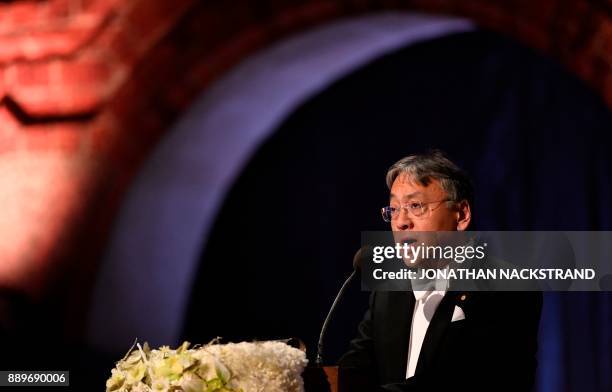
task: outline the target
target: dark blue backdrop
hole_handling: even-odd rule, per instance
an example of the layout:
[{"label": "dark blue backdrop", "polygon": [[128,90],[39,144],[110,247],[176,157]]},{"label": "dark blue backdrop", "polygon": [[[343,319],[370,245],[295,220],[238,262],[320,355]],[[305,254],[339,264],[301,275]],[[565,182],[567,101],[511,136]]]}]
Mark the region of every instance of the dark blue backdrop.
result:
[{"label": "dark blue backdrop", "polygon": [[[201,257],[200,269],[185,323],[184,338],[201,342],[222,334],[227,340],[297,336],[306,341],[312,354],[321,322],[340,284],[350,270],[353,253],[359,246],[360,231],[386,229],[378,210],[388,200],[384,177],[387,168],[400,157],[432,147],[443,149],[471,174],[476,188],[476,228],[486,230],[608,230],[612,229],[611,122],[610,112],[588,87],[556,64],[495,34],[482,32],[460,34],[412,46],[380,59],[337,83],[295,111],[257,152],[230,192]],[[549,293],[545,297],[540,333],[538,391],[612,391],[612,296],[608,293]],[[367,295],[353,286],[329,330],[327,362],[334,362],[346,347],[363,312]]]}]

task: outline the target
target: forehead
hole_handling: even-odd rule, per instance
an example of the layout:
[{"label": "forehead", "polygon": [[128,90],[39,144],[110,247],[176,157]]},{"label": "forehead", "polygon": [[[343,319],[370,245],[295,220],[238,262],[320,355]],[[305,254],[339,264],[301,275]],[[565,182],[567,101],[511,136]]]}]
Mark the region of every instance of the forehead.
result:
[{"label": "forehead", "polygon": [[432,198],[437,197],[445,197],[446,193],[441,186],[439,180],[435,179],[431,179],[427,185],[423,185],[417,182],[413,177],[403,172],[402,174],[398,175],[392,184],[390,198],[404,199],[416,197]]}]

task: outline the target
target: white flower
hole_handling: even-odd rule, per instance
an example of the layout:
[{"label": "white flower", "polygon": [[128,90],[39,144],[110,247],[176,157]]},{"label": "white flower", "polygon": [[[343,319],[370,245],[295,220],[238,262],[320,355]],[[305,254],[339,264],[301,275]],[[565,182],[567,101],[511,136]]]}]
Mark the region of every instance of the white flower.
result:
[{"label": "white flower", "polygon": [[117,367],[111,371],[111,376],[106,383],[106,392],[156,392],[167,391],[200,392],[204,391],[215,392],[303,392],[303,383],[301,375],[307,363],[305,353],[279,341],[249,343],[212,344],[195,349],[189,349],[189,343],[185,342],[175,351],[164,345],[158,350],[150,350],[146,344],[143,349],[138,344],[138,350],[131,351],[126,357],[117,363]]},{"label": "white flower", "polygon": [[232,377],[228,385],[232,388],[246,391],[279,392],[277,391],[303,392],[303,382],[301,375],[307,363],[305,353],[300,350],[290,347],[286,343],[278,341],[266,341],[268,342],[241,343],[209,346],[203,349],[216,355],[232,372]]}]

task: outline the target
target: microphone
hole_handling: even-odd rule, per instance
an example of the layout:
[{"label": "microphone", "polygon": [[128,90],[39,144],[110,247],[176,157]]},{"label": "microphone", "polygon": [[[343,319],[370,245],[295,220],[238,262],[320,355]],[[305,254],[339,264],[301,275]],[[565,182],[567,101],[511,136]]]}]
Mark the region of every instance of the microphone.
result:
[{"label": "microphone", "polygon": [[362,247],[358,250],[354,256],[353,261],[353,267],[354,271],[360,271],[364,262],[371,261],[373,257],[373,248],[368,245]]},{"label": "microphone", "polygon": [[353,259],[353,270],[349,277],[345,280],[333,302],[329,311],[324,321],[319,337],[317,349],[317,356],[315,362],[316,367],[321,367],[323,362],[323,340],[332,315],[339,301],[342,297],[346,289],[357,273],[360,270],[363,263],[367,258],[372,259],[372,255],[373,249],[369,246],[364,246],[357,251]]}]

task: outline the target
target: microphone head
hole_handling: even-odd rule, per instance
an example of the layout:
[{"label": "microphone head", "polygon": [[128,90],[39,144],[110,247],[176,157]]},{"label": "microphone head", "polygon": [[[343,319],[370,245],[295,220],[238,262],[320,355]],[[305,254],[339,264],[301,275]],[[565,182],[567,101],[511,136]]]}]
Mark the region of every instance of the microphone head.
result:
[{"label": "microphone head", "polygon": [[367,245],[362,247],[358,250],[354,256],[353,261],[353,266],[354,270],[361,270],[363,263],[367,262],[373,258],[373,248]]}]

